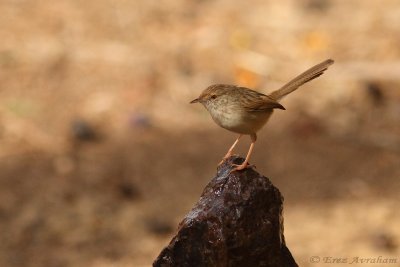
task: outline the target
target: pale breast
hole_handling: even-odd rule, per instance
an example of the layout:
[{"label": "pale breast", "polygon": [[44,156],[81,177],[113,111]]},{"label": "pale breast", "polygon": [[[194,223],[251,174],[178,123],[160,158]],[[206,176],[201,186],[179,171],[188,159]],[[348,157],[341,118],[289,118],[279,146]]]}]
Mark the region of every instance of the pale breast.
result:
[{"label": "pale breast", "polygon": [[237,133],[244,134],[250,134],[255,133],[261,129],[265,124],[268,120],[273,111],[261,112],[250,112],[242,110],[239,110],[233,106],[228,104],[225,104],[216,109],[211,106],[207,108],[209,111],[214,121],[220,126],[226,129]]}]

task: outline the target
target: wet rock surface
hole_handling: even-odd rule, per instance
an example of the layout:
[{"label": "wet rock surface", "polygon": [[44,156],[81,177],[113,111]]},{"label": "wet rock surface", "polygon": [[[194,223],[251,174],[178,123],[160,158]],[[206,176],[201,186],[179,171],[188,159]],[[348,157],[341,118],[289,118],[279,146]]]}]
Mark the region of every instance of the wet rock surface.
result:
[{"label": "wet rock surface", "polygon": [[163,249],[153,265],[162,267],[171,266],[292,266],[298,266],[285,244],[283,232],[283,198],[280,192],[269,180],[252,169],[247,169],[242,171],[230,173],[232,163],[239,164],[245,159],[233,156],[218,168],[217,174],[205,188],[199,200],[179,225],[178,232],[167,247]]}]

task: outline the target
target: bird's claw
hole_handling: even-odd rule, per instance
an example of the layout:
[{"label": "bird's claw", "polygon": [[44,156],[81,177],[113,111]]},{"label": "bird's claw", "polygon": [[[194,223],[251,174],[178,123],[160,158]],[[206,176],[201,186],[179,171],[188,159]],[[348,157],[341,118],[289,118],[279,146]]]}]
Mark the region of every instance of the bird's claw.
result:
[{"label": "bird's claw", "polygon": [[233,168],[231,169],[230,173],[237,171],[238,171],[248,168],[256,168],[256,166],[255,165],[251,165],[248,163],[244,164],[239,164],[241,165],[236,164],[232,164]]}]

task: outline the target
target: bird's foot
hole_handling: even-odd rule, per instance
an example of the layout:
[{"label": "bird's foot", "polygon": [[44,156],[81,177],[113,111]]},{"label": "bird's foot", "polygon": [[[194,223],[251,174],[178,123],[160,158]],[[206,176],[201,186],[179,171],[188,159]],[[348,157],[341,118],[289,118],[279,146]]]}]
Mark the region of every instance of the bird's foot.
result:
[{"label": "bird's foot", "polygon": [[233,172],[242,170],[248,168],[256,168],[256,166],[255,165],[251,165],[246,162],[243,163],[239,165],[237,164],[232,164],[233,167],[231,171],[229,172],[231,173]]}]

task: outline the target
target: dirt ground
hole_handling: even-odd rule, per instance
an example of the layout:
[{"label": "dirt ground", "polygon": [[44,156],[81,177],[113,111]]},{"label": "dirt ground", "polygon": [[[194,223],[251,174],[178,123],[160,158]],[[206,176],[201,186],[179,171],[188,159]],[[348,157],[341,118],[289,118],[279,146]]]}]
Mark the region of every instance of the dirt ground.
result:
[{"label": "dirt ground", "polygon": [[[208,85],[221,82],[239,84],[265,92],[278,87],[305,69],[327,58],[337,61],[324,75],[282,101],[287,111],[277,111],[259,136],[251,162],[280,189],[285,198],[284,215],[287,246],[300,266],[336,266],[351,263],[355,266],[400,266],[400,215],[398,208],[400,201],[400,5],[397,0],[374,1],[302,0],[236,2],[226,1],[48,1],[10,1],[0,1],[0,130],[0,266],[19,267],[62,267],[77,266],[100,267],[149,266],[175,233],[179,222],[195,203],[208,181],[214,176],[217,164],[237,136],[215,126],[202,106],[188,104]],[[236,152],[245,155],[250,139],[245,137]]]}]

